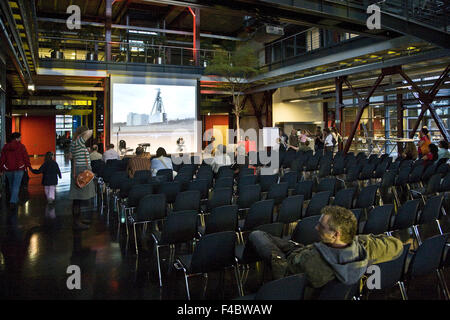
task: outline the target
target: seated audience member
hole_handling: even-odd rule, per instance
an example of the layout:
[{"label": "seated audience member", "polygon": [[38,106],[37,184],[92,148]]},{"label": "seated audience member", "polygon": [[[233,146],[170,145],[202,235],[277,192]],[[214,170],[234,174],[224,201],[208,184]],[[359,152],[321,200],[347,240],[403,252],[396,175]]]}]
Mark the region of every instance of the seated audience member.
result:
[{"label": "seated audience member", "polygon": [[156,156],[151,160],[152,176],[156,176],[158,171],[162,169],[169,169],[173,170],[172,160],[171,159],[167,154],[165,149],[161,147],[159,147],[156,152]]},{"label": "seated audience member", "polygon": [[102,158],[102,154],[98,152],[98,145],[94,144],[92,147],[92,152],[90,154],[90,160],[92,161],[97,160],[101,160]]},{"label": "seated audience member", "polygon": [[431,143],[428,147],[429,148],[429,152],[421,158],[424,160],[424,166],[427,166],[432,163],[438,160],[438,148],[435,144]]},{"label": "seated audience member", "polygon": [[403,243],[394,237],[385,235],[356,235],[357,221],[354,215],[350,210],[336,206],[327,206],[322,209],[320,219],[315,228],[321,241],[306,246],[289,240],[282,239],[261,231],[253,231],[249,237],[249,250],[253,250],[267,263],[271,266],[273,278],[278,279],[290,275],[304,273],[309,284],[304,298],[311,298],[317,293],[316,289],[321,288],[329,282],[336,279],[345,284],[350,285],[357,283],[365,273],[368,266],[388,261],[396,258],[402,253]]},{"label": "seated audience member", "polygon": [[438,154],[438,160],[439,160],[443,158],[450,158],[450,151],[447,149],[449,149],[449,145],[447,141],[443,140],[442,139],[439,143]]},{"label": "seated audience member", "polygon": [[415,161],[417,159],[418,155],[417,148],[416,148],[414,143],[412,142],[407,142],[404,150],[402,154],[401,152],[401,159],[404,160],[411,160]]},{"label": "seated audience member", "polygon": [[102,159],[105,163],[109,160],[120,160],[120,156],[119,155],[114,149],[114,144],[110,144],[107,146],[107,150],[104,153],[102,157]]},{"label": "seated audience member", "polygon": [[151,168],[151,163],[149,158],[144,155],[144,148],[142,147],[137,147],[136,150],[136,156],[132,158],[128,161],[127,167],[127,171],[130,178],[133,178],[136,171],[143,170],[150,170]]},{"label": "seated audience member", "polygon": [[214,173],[218,173],[219,168],[223,166],[230,166],[232,165],[232,161],[231,159],[226,152],[226,147],[221,144],[217,146],[215,154],[211,163],[212,168],[214,172]]}]

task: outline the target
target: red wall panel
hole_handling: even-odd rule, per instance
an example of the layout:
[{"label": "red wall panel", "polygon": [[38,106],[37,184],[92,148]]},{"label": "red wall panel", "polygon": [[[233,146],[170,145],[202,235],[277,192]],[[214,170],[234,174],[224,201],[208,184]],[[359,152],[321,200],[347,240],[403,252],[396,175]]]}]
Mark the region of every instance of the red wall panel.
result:
[{"label": "red wall panel", "polygon": [[56,144],[56,139],[55,116],[49,116],[41,117],[33,116],[23,117],[20,118],[20,132],[22,136],[21,142],[25,145],[30,156],[35,154],[40,155],[45,155],[46,152],[51,151],[55,154]]}]

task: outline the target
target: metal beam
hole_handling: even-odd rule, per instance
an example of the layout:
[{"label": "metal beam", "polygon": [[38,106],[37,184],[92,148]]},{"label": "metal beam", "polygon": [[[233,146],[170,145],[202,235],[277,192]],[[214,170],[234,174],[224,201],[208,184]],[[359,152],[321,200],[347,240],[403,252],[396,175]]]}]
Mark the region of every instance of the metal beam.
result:
[{"label": "metal beam", "polygon": [[112,4],[113,0],[106,0],[105,9],[105,18],[106,16],[105,25],[105,31],[106,51],[106,61],[110,61],[112,60],[112,56],[111,35],[112,15]]},{"label": "metal beam", "polygon": [[[151,28],[147,27],[131,26],[116,24],[112,24],[111,27],[112,29],[135,30],[142,31],[163,33],[180,35],[193,36],[193,32],[174,30],[159,28]],[[200,37],[226,40],[237,41],[246,41],[249,39],[221,35],[204,33],[200,33]],[[48,18],[44,17],[40,17],[36,20],[44,22],[51,22],[55,23],[66,24],[66,20],[62,19]],[[92,26],[102,28],[106,27],[104,23],[93,22],[85,21],[81,21],[81,25]]]},{"label": "metal beam", "polygon": [[[342,76],[350,75],[372,71],[387,67],[399,65],[411,64],[423,61],[441,58],[446,58],[450,56],[450,50],[440,49],[417,54],[412,56],[406,56],[398,58],[394,58],[383,62],[379,62],[341,69],[341,70],[327,72],[305,77],[280,82],[257,87],[250,89],[245,93],[253,93],[268,90],[297,85],[305,83],[310,83]],[[291,68],[287,68],[283,71],[287,73],[309,69],[308,64],[316,65],[316,63],[313,59],[308,62],[302,63],[302,70],[296,70],[295,66],[291,72]],[[250,79],[250,81],[254,81],[254,79]]]},{"label": "metal beam", "polygon": [[363,101],[360,101],[360,107],[357,114],[355,121],[353,125],[352,130],[346,142],[344,149],[344,153],[345,155],[348,151],[355,135],[362,116],[365,109],[369,104],[369,100],[375,90],[379,85],[385,76],[384,68],[381,73],[378,77],[375,83]]},{"label": "metal beam", "polygon": [[93,87],[75,86],[36,86],[36,90],[41,91],[104,91],[104,87]]}]

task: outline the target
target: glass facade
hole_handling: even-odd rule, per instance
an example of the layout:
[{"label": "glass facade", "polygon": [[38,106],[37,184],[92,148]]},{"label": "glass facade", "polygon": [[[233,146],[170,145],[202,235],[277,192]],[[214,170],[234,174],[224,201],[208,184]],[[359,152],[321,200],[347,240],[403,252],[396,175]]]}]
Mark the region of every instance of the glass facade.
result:
[{"label": "glass facade", "polygon": [[[353,142],[349,151],[357,152],[361,151],[368,152],[386,152],[395,157],[397,154],[397,147],[395,142],[389,141],[389,138],[397,138],[398,123],[397,122],[397,114],[396,95],[373,97],[370,101],[370,105],[364,111]],[[418,101],[411,98],[410,94],[404,94],[403,97],[403,138],[409,138],[413,130],[419,116],[422,108]],[[449,90],[441,90],[440,94],[433,104],[447,131],[450,135],[450,100],[447,94]],[[358,107],[351,106],[343,108],[342,125],[342,134],[345,140],[349,137],[358,113]],[[422,121],[419,125],[419,131],[422,126],[428,127],[433,141],[436,145],[443,137],[428,109],[423,117]],[[346,99],[343,104],[350,105],[357,105],[356,99]],[[418,130],[413,138],[418,141]],[[335,108],[331,108],[329,113],[334,113]]]}]

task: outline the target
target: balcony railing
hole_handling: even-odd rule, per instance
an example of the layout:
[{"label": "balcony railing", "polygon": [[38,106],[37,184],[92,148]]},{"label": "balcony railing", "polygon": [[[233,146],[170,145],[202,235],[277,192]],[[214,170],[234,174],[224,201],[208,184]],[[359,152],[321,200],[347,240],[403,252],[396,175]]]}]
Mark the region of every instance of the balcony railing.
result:
[{"label": "balcony railing", "polygon": [[[134,63],[157,64],[185,66],[201,66],[205,67],[214,56],[215,50],[189,48],[185,47],[147,44],[140,41],[134,41],[130,40],[129,42],[110,42],[111,48],[111,62],[120,63]],[[107,42],[104,41],[44,36],[40,38],[39,58],[44,59],[70,60],[81,61],[106,61]],[[197,53],[198,64],[196,64],[195,57]]]}]

